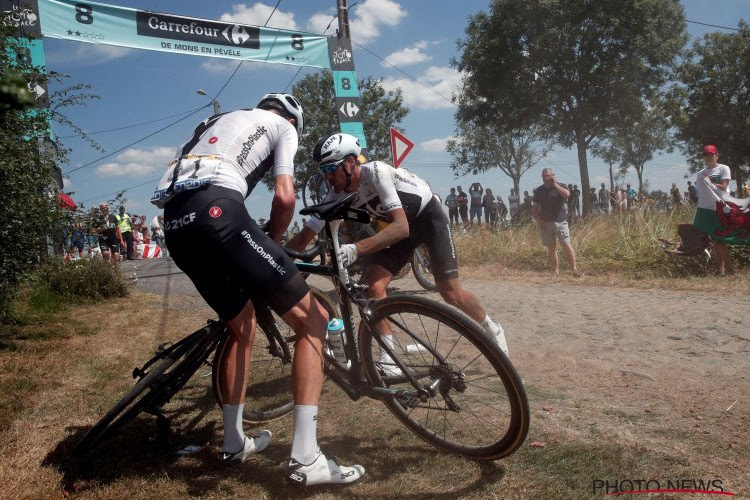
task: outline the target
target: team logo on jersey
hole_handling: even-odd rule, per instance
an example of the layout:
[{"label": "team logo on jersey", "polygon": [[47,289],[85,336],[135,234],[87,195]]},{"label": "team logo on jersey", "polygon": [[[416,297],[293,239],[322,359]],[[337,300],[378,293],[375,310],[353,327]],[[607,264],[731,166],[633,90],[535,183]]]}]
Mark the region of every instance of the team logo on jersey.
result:
[{"label": "team logo on jersey", "polygon": [[213,218],[217,218],[221,216],[222,214],[222,210],[219,206],[214,206],[209,209],[209,215]]},{"label": "team logo on jersey", "polygon": [[208,144],[213,144],[219,141],[218,137],[214,136],[210,138],[208,142],[210,143]]}]

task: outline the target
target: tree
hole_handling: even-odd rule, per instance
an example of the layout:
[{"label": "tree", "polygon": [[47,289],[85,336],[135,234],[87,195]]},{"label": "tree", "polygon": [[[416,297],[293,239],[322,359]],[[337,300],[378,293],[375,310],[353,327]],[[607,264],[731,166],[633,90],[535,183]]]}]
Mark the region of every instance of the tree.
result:
[{"label": "tree", "polygon": [[[305,132],[300,139],[300,145],[295,160],[295,188],[298,194],[302,185],[310,174],[318,170],[312,159],[312,152],[316,143],[325,136],[339,131],[338,114],[334,92],[333,77],[329,70],[308,75],[295,84],[292,89],[292,94],[298,98],[303,108],[306,127]],[[367,141],[367,155],[374,159],[389,159],[391,154],[390,127],[403,131],[398,125],[410,111],[403,106],[401,90],[385,92],[381,84],[381,80],[369,77],[358,82],[361,97],[365,136]],[[273,189],[273,179],[267,176],[264,181],[269,190]]]},{"label": "tree", "polygon": [[[459,42],[460,59],[451,62],[465,75],[462,92],[458,98],[457,118],[487,123],[498,121],[509,129],[522,129],[531,124],[539,124],[563,146],[577,149],[582,192],[590,192],[586,151],[592,142],[618,123],[620,117],[638,107],[643,96],[648,96],[665,83],[672,64],[687,40],[683,8],[678,0],[627,0],[616,2],[581,0],[493,0],[489,13],[481,12],[470,17],[466,30],[466,39]],[[589,198],[584,196],[584,214],[592,208]]]},{"label": "tree", "polygon": [[669,130],[670,124],[664,108],[659,100],[655,99],[651,105],[645,105],[639,109],[637,113],[630,116],[624,116],[621,123],[609,130],[606,139],[606,144],[598,143],[592,148],[592,152],[611,165],[618,163],[620,176],[624,176],[631,166],[636,172],[639,184],[638,191],[643,193],[645,188],[643,176],[646,163],[652,160],[657,152],[664,151],[671,152],[673,148]]},{"label": "tree", "polygon": [[25,88],[46,82],[48,77],[38,68],[33,68],[27,58],[18,56],[27,52],[27,39],[8,37],[8,28],[0,24],[0,73],[9,84],[7,98],[2,98],[7,105],[0,108],[0,191],[2,198],[0,205],[0,311],[0,323],[13,318],[9,306],[18,290],[18,286],[28,274],[37,268],[45,254],[49,236],[60,234],[65,218],[56,198],[57,184],[55,178],[59,171],[55,162],[65,163],[68,151],[63,149],[44,147],[45,141],[49,143],[48,135],[49,119],[66,120],[61,109],[87,101],[91,96],[80,92],[87,86],[75,86],[51,95],[49,111],[32,108],[24,92],[9,88],[21,79]]},{"label": "tree", "polygon": [[677,131],[676,136],[681,142],[681,148],[691,162],[693,173],[703,167],[700,154],[704,145],[715,144],[721,153],[721,162],[728,164],[739,186],[748,176],[743,167],[750,167],[750,28],[746,21],[740,21],[738,33],[710,33],[695,43],[677,72],[677,83],[670,91],[673,124]]},{"label": "tree", "polygon": [[523,174],[538,163],[551,150],[551,145],[542,141],[537,127],[517,131],[503,132],[490,125],[478,125],[473,122],[459,122],[457,129],[457,138],[448,141],[447,150],[453,157],[451,167],[456,177],[470,173],[476,174],[498,168],[513,181],[514,189],[519,193],[520,181]]}]

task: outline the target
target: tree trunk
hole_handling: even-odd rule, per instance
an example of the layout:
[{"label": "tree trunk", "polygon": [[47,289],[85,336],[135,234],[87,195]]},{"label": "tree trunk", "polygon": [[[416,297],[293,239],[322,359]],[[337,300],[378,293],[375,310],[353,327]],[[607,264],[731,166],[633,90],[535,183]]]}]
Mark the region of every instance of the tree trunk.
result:
[{"label": "tree trunk", "polygon": [[584,216],[589,215],[592,209],[590,195],[590,186],[587,162],[587,146],[583,137],[583,133],[577,133],[577,149],[581,182],[582,210],[582,215]]}]

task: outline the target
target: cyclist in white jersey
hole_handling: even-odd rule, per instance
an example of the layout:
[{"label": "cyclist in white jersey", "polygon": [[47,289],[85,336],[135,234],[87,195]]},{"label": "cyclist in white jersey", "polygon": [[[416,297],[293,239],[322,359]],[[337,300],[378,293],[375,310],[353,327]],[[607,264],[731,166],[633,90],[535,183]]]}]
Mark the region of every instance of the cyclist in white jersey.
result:
[{"label": "cyclist in white jersey", "polygon": [[[317,444],[317,411],[323,381],[322,346],[327,324],[327,313],[315,300],[293,262],[278,244],[291,220],[294,211],[293,160],[303,128],[302,108],[296,98],[286,94],[266,94],[255,109],[239,110],[210,117],[197,126],[192,136],[180,150],[155,191],[151,202],[165,209],[165,237],[167,247],[176,264],[189,276],[202,296],[226,323],[231,333],[228,361],[221,369],[229,387],[220,387],[224,403],[224,443],[218,459],[224,463],[241,462],[270,444],[271,431],[262,431],[251,438],[246,437],[242,428],[242,415],[252,343],[255,331],[255,304],[267,304],[292,327],[297,337],[293,368],[294,422],[291,457],[286,474],[287,481],[293,484],[349,483],[358,480],[365,472],[361,466],[344,467],[323,454]],[[273,170],[275,188],[270,220],[270,234],[264,233],[246,211],[244,200],[268,170]]]},{"label": "cyclist in white jersey", "polygon": [[[366,209],[372,213],[387,216],[391,223],[384,229],[374,235],[351,244],[342,245],[341,250],[344,266],[352,263],[360,256],[372,254],[372,265],[366,269],[363,278],[371,296],[376,299],[385,298],[387,287],[395,273],[408,262],[415,248],[422,244],[426,245],[430,258],[431,268],[440,294],[446,302],[459,308],[483,326],[490,337],[495,339],[503,351],[508,354],[503,329],[488,316],[475,295],[462,287],[458,276],[457,259],[449,222],[439,202],[425,181],[404,169],[396,169],[385,163],[377,161],[361,164],[358,157],[361,151],[358,140],[349,134],[337,133],[320,140],[314,148],[313,158],[332,187],[324,201],[329,201],[343,197],[352,192],[358,193],[355,206]],[[302,251],[325,224],[314,216],[302,231],[286,245]],[[398,370],[382,351],[381,362],[392,370]]]}]

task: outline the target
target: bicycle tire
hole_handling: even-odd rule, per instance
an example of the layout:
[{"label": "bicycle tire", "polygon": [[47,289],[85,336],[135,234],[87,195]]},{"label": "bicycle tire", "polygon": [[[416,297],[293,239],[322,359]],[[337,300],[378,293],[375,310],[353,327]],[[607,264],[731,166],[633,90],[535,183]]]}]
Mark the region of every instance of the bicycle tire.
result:
[{"label": "bicycle tire", "polygon": [[[285,343],[293,357],[295,337],[290,327],[274,313],[274,326],[265,326],[258,322],[258,328],[253,343],[243,416],[243,421],[252,424],[260,424],[281,418],[293,410],[294,404],[292,389],[292,360],[285,360],[277,353],[272,353],[268,338],[269,334],[278,344]],[[212,385],[218,406],[223,407],[223,400],[220,389],[221,385],[221,373],[218,369],[225,361],[227,343],[225,338],[217,348],[212,379]],[[314,287],[310,287],[311,293],[329,314],[329,318],[339,317],[335,306],[324,292]]]},{"label": "bicycle tire", "polygon": [[[89,452],[99,442],[110,435],[117,429],[134,418],[143,411],[149,410],[153,413],[170,399],[190,378],[215,348],[219,334],[222,330],[223,324],[216,322],[212,322],[184,339],[164,352],[159,354],[146,365],[149,370],[141,374],[134,387],[113,406],[77,443],[73,449],[73,456],[82,456]],[[199,335],[204,330],[206,335]]]},{"label": "bicycle tire", "polygon": [[415,278],[423,289],[434,292],[438,290],[431,268],[429,257],[426,247],[421,245],[415,249],[411,261],[411,265]]},{"label": "bicycle tire", "polygon": [[[392,326],[395,355],[425,389],[431,383],[435,391],[427,401],[404,401],[404,396],[392,395],[381,398],[385,405],[401,422],[421,438],[436,447],[478,461],[501,459],[520,448],[528,433],[530,414],[528,400],[521,379],[508,359],[474,321],[445,305],[422,297],[408,296],[392,296],[373,304],[373,324],[384,319]],[[415,392],[407,377],[385,377],[379,355],[380,346],[369,328],[360,328],[360,347],[366,376],[372,385]],[[433,347],[443,360],[439,360],[425,346]]]}]

